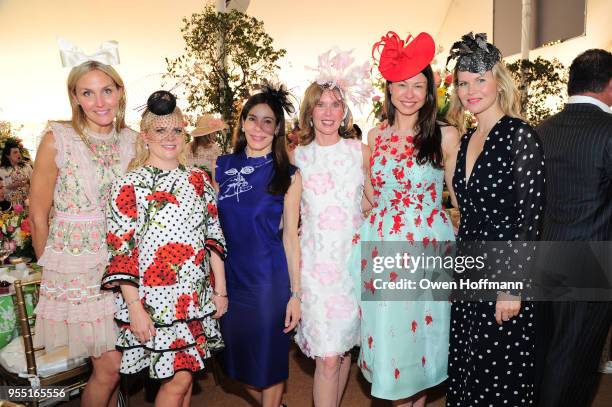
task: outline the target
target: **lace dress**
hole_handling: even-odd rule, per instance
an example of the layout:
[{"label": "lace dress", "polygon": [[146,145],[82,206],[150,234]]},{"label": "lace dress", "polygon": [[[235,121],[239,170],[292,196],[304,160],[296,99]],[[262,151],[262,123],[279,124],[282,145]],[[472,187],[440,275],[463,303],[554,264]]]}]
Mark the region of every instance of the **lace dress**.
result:
[{"label": "lace dress", "polygon": [[97,158],[69,124],[51,122],[45,132],[51,131],[55,139],[56,156],[55,160],[58,170],[53,201],[54,215],[51,222],[44,252],[38,262],[43,268],[39,302],[35,310],[37,316],[36,325],[35,346],[44,346],[48,351],[68,344],[70,357],[87,356],[98,356],[107,351],[115,349],[116,332],[114,294],[100,291],[100,281],[107,263],[105,208],[112,180],[124,173],[134,153],[133,147],[136,133],[126,128],[116,135],[90,134],[91,145],[99,152]]},{"label": "lace dress", "polygon": [[301,249],[302,315],[295,340],[302,351],[309,357],[325,357],[343,354],[359,343],[359,322],[357,301],[347,263],[351,248],[351,239],[361,224],[361,200],[364,182],[362,158],[362,143],[357,140],[342,139],[332,146],[320,146],[314,141],[306,146],[298,146],[295,151],[296,166],[301,170],[303,187],[301,207],[302,223],[300,241]]}]

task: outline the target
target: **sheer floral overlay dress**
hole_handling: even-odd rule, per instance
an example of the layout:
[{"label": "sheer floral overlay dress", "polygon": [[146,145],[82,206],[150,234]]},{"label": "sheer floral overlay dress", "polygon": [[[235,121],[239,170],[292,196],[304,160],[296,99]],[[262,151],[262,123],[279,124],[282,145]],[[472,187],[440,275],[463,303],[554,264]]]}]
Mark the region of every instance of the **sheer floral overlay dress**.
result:
[{"label": "sheer floral overlay dress", "polygon": [[[372,251],[390,255],[399,248],[405,252],[421,254],[422,250],[446,250],[454,239],[451,222],[442,205],[442,192],[444,181],[444,170],[429,163],[421,165],[417,163],[412,135],[400,133],[383,122],[377,129],[371,160],[371,178],[374,189],[375,203],[373,210],[353,239],[354,244],[351,257],[352,271],[360,301],[361,325],[361,348],[359,365],[365,378],[372,383],[371,394],[376,397],[389,400],[404,399],[446,380],[450,313],[450,304],[448,300],[434,301],[430,297],[414,299],[408,294],[386,301],[371,300],[360,296],[361,291],[369,291],[374,294],[373,278],[380,278],[384,281],[400,281],[409,276],[407,271],[396,269],[384,271],[385,275],[374,274],[365,267],[371,260],[370,253],[362,253],[362,242],[382,242],[366,244],[374,247]],[[414,274],[424,278],[433,273],[420,269]]]},{"label": "sheer floral overlay dress", "polygon": [[144,166],[131,171],[113,185],[107,220],[108,228],[107,241],[110,253],[110,259],[103,281],[103,288],[117,288],[117,282],[126,282],[138,287],[141,302],[151,317],[157,334],[144,344],[131,333],[128,308],[122,296],[117,297],[119,310],[115,317],[120,326],[117,349],[123,352],[120,373],[132,374],[149,367],[149,376],[156,379],[168,378],[181,370],[195,372],[204,368],[204,359],[211,356],[211,351],[220,350],[223,345],[218,323],[212,316],[216,310],[212,300],[211,275],[209,269],[210,250],[225,258],[225,242],[218,220],[214,191],[205,172],[199,168],[181,166],[167,172],[151,166]]},{"label": "sheer floral overlay dress", "polygon": [[306,146],[298,146],[295,151],[295,162],[301,172],[303,186],[301,206],[301,218],[302,222],[300,240],[301,249],[302,315],[295,339],[301,350],[309,357],[323,357],[341,355],[356,345],[359,338],[359,321],[357,311],[357,303],[352,280],[348,268],[348,259],[351,247],[351,239],[361,224],[361,200],[364,180],[363,171],[362,144],[359,140],[342,139],[332,146],[320,146],[314,141]]},{"label": "sheer floral overlay dress", "polygon": [[107,351],[114,350],[117,330],[113,320],[115,309],[113,293],[100,291],[100,283],[107,261],[105,210],[111,183],[117,177],[123,175],[129,162],[133,158],[136,133],[126,128],[119,133],[106,135],[89,133],[89,139],[95,155],[80,138],[69,124],[51,122],[45,132],[51,131],[55,139],[56,156],[55,160],[58,170],[53,199],[53,215],[44,252],[38,262],[43,268],[39,302],[36,308],[36,333],[34,341],[36,347],[44,346],[48,351],[68,344],[70,357],[87,356],[98,356]]}]

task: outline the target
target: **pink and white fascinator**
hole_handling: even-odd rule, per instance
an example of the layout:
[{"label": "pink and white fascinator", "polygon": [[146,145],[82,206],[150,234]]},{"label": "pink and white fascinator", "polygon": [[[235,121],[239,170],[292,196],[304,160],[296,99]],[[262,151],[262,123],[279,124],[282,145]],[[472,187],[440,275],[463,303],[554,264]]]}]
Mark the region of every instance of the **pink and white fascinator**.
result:
[{"label": "pink and white fascinator", "polygon": [[60,51],[60,55],[63,67],[67,67],[71,68],[79,65],[85,62],[94,61],[109,65],[115,65],[120,63],[118,49],[118,45],[117,41],[106,41],[102,43],[99,50],[92,54],[86,54],[77,46],[62,38],[58,37],[57,41]]},{"label": "pink and white fascinator", "polygon": [[350,100],[353,104],[357,106],[369,103],[373,90],[370,78],[371,64],[367,61],[360,65],[353,65],[356,59],[351,56],[352,51],[343,51],[337,48],[334,48],[318,56],[318,68],[306,67],[319,73],[314,80],[320,85],[331,89],[336,88],[341,92],[343,98]]}]

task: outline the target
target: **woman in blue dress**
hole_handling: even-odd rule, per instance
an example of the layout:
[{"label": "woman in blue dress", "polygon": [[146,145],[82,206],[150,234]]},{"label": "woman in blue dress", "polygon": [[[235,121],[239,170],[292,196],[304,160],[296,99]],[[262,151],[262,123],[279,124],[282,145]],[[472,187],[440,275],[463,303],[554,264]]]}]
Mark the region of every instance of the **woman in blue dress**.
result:
[{"label": "woman in blue dress", "polygon": [[221,328],[226,347],[222,355],[222,363],[228,376],[246,384],[247,390],[260,405],[278,407],[281,402],[284,382],[288,377],[288,367],[290,335],[300,318],[300,293],[298,225],[301,184],[300,173],[289,163],[285,143],[285,120],[283,111],[292,112],[293,108],[283,87],[276,88],[265,84],[262,92],[251,96],[243,107],[233,143],[234,153],[217,158],[215,176],[218,187],[218,209],[222,228],[227,240],[228,256],[225,263],[227,279],[228,312],[221,321]]}]

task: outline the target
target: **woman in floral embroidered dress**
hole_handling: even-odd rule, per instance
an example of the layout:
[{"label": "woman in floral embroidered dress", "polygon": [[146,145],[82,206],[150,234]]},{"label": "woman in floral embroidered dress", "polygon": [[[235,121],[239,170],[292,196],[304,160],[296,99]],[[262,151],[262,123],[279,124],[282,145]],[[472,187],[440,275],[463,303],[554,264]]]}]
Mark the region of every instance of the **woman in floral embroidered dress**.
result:
[{"label": "woman in floral embroidered dress", "polygon": [[[119,310],[115,316],[121,327],[116,347],[122,352],[120,373],[133,374],[148,368],[150,378],[163,380],[155,402],[156,406],[189,406],[192,383],[192,374],[204,368],[204,359],[223,346],[217,320],[227,309],[223,260],[225,256],[225,242],[218,222],[214,191],[205,171],[194,167],[186,167],[180,163],[179,158],[185,145],[185,121],[173,95],[164,91],[157,91],[150,97],[141,122],[141,136],[137,142],[137,156],[132,165],[133,170],[114,182],[109,204],[107,221],[110,261],[102,282],[103,288],[116,289],[119,285],[122,295],[118,300]],[[209,260],[213,269],[216,292],[211,287]]]},{"label": "woman in floral embroidered dress", "polygon": [[[100,282],[107,260],[105,237],[105,208],[111,181],[124,173],[133,155],[133,145],[136,134],[126,127],[124,119],[126,100],[123,82],[118,74],[111,66],[95,61],[87,61],[73,68],[67,79],[68,94],[72,110],[72,120],[68,122],[50,122],[44,134],[37,153],[30,189],[30,214],[33,244],[39,264],[44,267],[36,320],[35,346],[44,346],[48,350],[67,345],[70,357],[92,356],[93,372],[82,396],[83,406],[116,406],[116,393],[120,355],[115,349],[116,325],[113,320],[115,307],[112,293],[100,292]],[[49,226],[49,216],[53,204],[54,215]]]}]

